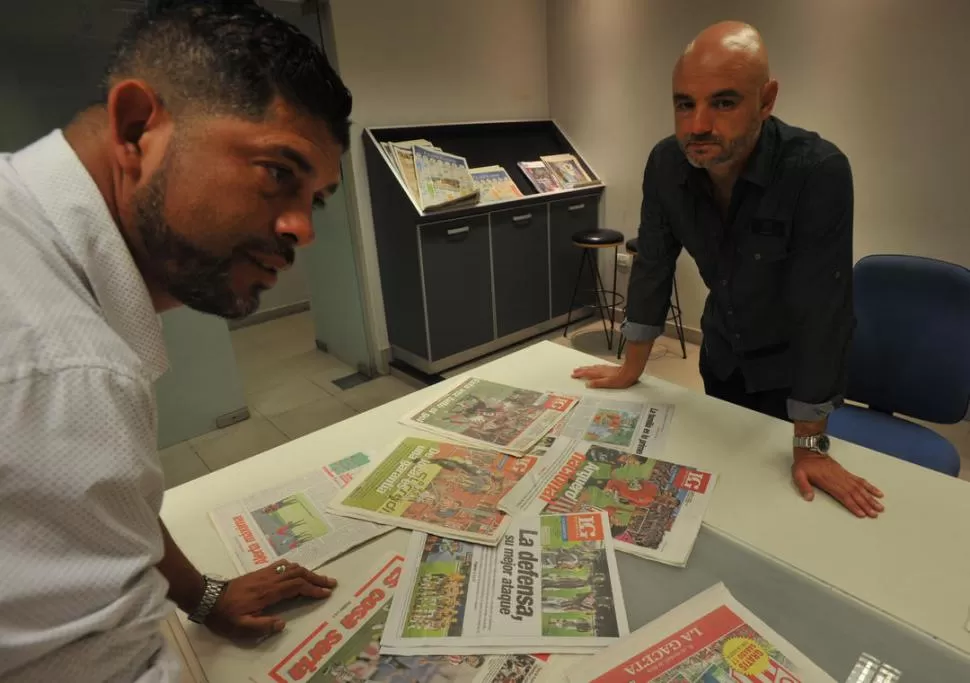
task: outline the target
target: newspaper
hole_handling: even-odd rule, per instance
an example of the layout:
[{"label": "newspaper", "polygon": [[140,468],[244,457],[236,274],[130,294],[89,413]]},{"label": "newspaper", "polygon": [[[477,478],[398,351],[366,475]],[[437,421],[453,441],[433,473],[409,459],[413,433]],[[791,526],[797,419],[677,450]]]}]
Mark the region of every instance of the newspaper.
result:
[{"label": "newspaper", "polygon": [[605,399],[598,396],[584,395],[569,416],[568,421],[562,432],[563,437],[619,448],[642,456],[657,457],[662,444],[662,439],[673,416],[675,406],[668,404],[653,404]]},{"label": "newspaper", "polygon": [[339,514],[491,545],[498,543],[509,523],[508,515],[498,507],[501,500],[536,463],[536,458],[529,456],[518,458],[493,451],[430,439],[408,437],[401,440],[386,457],[356,479],[354,485],[339,493],[331,502],[331,509]]},{"label": "newspaper", "polygon": [[544,668],[544,658],[526,655],[485,657],[481,655],[405,656],[379,654],[380,641],[404,560],[401,555],[391,555],[369,572],[351,599],[325,615],[320,623],[292,650],[281,659],[275,657],[262,667],[265,671],[255,680],[276,683],[289,683],[297,681],[308,683],[415,683],[531,683]]},{"label": "newspaper", "polygon": [[415,172],[417,183],[419,204],[424,211],[453,205],[467,201],[477,200],[478,192],[473,183],[468,168],[467,161],[462,157],[420,146],[412,147]]},{"label": "newspaper", "polygon": [[392,158],[398,170],[399,175],[412,197],[417,201],[419,194],[412,149],[395,145],[391,145],[390,151],[393,156]]},{"label": "newspaper", "polygon": [[326,512],[330,500],[370,461],[366,454],[356,453],[303,476],[232,502],[210,512],[210,518],[239,571],[245,573],[284,559],[301,564],[310,569],[314,569],[355,547],[379,535],[389,532],[393,528],[366,521],[357,521]]},{"label": "newspaper", "polygon": [[560,438],[532,470],[503,500],[501,505],[513,510],[545,511],[559,513],[602,509],[607,514],[616,550],[677,566],[684,566],[692,550],[717,479],[717,475],[690,467],[640,456],[605,446]]},{"label": "newspaper", "polygon": [[480,190],[480,203],[488,203],[519,198],[523,195],[505,169],[497,165],[484,167],[470,169],[470,174],[475,185]]},{"label": "newspaper", "polygon": [[567,681],[573,683],[835,683],[833,679],[735,599],[722,584],[717,584],[644,626],[616,644],[581,662],[567,672]]},{"label": "newspaper", "polygon": [[393,654],[510,653],[593,652],[629,632],[619,579],[605,515],[600,512],[520,517],[496,549],[419,533],[412,535],[398,597],[392,605],[382,643],[382,652]]},{"label": "newspaper", "polygon": [[556,177],[564,188],[570,189],[599,183],[591,178],[573,154],[560,154],[549,156],[543,156],[539,159],[547,166]]},{"label": "newspaper", "polygon": [[496,448],[515,455],[526,453],[576,405],[576,397],[517,388],[476,378],[469,378],[460,385],[415,414],[401,420],[403,424],[432,432],[443,437],[488,448]]},{"label": "newspaper", "polygon": [[539,193],[562,191],[563,187],[557,177],[552,172],[546,164],[541,161],[525,161],[517,163],[519,167]]}]

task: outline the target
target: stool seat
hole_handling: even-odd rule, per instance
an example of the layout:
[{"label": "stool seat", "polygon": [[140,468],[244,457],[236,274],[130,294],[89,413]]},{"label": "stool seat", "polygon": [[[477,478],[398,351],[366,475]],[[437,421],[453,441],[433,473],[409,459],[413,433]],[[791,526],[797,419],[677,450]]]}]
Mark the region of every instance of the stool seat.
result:
[{"label": "stool seat", "polygon": [[637,245],[638,241],[637,238],[632,238],[626,242],[625,247],[627,252],[635,254],[637,253]]},{"label": "stool seat", "polygon": [[623,234],[619,231],[608,229],[599,229],[595,230],[588,230],[577,232],[572,235],[572,242],[578,246],[596,248],[603,247],[612,247],[621,244],[624,238]]}]

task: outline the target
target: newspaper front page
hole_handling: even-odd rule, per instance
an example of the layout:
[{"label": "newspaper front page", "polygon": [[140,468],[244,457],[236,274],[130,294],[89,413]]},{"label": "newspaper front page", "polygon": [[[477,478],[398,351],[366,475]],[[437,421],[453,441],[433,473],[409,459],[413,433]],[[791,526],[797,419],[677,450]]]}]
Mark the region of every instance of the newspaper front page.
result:
[{"label": "newspaper front page", "polygon": [[491,548],[420,533],[412,535],[398,597],[392,606],[381,650],[390,654],[517,653],[594,652],[628,633],[624,603],[606,518],[602,512],[583,513],[521,517],[509,530],[498,547]]},{"label": "newspaper front page", "polygon": [[354,484],[338,494],[331,502],[330,509],[339,514],[491,545],[498,543],[509,523],[509,516],[498,506],[505,496],[537,461],[534,456],[514,457],[494,451],[429,439],[408,437],[401,440],[386,457],[355,479]]},{"label": "newspaper front page", "polygon": [[222,506],[210,513],[210,518],[239,572],[246,573],[284,559],[314,569],[368,540],[390,531],[392,527],[338,516],[327,511],[328,504],[370,461],[366,454],[356,453],[313,472]]},{"label": "newspaper front page", "polygon": [[517,485],[501,503],[513,510],[526,509],[535,512],[560,513],[602,509],[607,515],[616,550],[677,566],[685,565],[693,548],[717,480],[716,474],[652,458],[645,458],[615,448],[560,438],[540,460],[535,469]]},{"label": "newspaper front page", "polygon": [[413,146],[412,153],[418,192],[418,198],[422,211],[444,206],[467,199],[477,198],[478,192],[469,173],[467,162],[463,157],[420,146]]},{"label": "newspaper front page", "polygon": [[488,448],[494,448],[513,454],[525,454],[574,408],[577,397],[517,388],[477,378],[469,378],[457,387],[413,415],[403,418],[403,424],[432,432],[443,437]]},{"label": "newspaper front page", "polygon": [[833,683],[833,679],[787,641],[736,600],[722,584],[717,584],[636,631],[625,639],[578,664],[566,673],[569,683]]},{"label": "newspaper front page", "polygon": [[505,169],[496,165],[470,169],[470,174],[475,185],[479,190],[481,204],[520,198],[523,195]]},{"label": "newspaper front page", "polygon": [[669,404],[653,404],[605,399],[597,396],[583,395],[570,414],[561,435],[566,438],[595,443],[617,448],[646,457],[659,457],[662,441],[674,413],[674,406]]},{"label": "newspaper front page", "polygon": [[399,581],[404,558],[395,554],[388,557],[367,574],[349,601],[327,612],[319,625],[315,627],[286,656],[269,658],[257,680],[261,683],[365,683],[532,683],[544,668],[544,658],[527,655],[492,656],[474,655],[429,655],[407,656],[383,655],[379,653],[381,639],[391,602]]}]

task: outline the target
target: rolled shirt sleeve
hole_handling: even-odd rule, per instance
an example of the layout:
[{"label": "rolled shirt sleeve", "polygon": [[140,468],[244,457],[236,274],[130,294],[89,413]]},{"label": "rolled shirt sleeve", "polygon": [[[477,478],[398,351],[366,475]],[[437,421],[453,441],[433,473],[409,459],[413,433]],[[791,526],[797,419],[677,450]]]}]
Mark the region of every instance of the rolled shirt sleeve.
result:
[{"label": "rolled shirt sleeve", "polygon": [[652,341],[663,334],[669,308],[677,257],[683,247],[672,233],[670,223],[666,218],[658,195],[656,178],[657,164],[654,151],[648,160],[643,177],[641,216],[638,235],[637,254],[632,267],[628,290],[626,318],[621,330],[627,339],[634,342]]},{"label": "rolled shirt sleeve", "polygon": [[786,287],[792,328],[793,370],[793,385],[787,408],[789,417],[797,421],[817,421],[826,417],[842,403],[845,391],[847,357],[854,324],[852,296],[852,252],[853,190],[851,170],[847,158],[841,154],[835,154],[824,160],[814,169],[800,195],[792,232],[791,261]]}]

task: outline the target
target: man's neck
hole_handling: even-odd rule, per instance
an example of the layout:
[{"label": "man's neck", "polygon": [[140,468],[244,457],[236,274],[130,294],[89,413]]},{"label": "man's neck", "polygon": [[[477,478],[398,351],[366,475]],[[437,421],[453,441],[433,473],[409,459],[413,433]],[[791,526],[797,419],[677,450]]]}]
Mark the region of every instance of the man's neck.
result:
[{"label": "man's neck", "polygon": [[182,305],[160,288],[155,286],[150,278],[146,277],[146,271],[138,256],[138,251],[132,244],[134,237],[126,231],[120,213],[117,189],[119,185],[116,168],[110,157],[111,144],[106,138],[109,134],[109,125],[107,112],[103,107],[92,107],[78,115],[63,131],[64,137],[79,159],[95,183],[103,198],[113,220],[115,228],[120,232],[144,279],[155,309],[159,313]]}]

